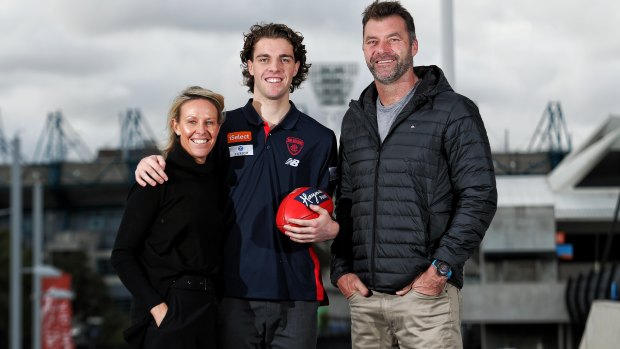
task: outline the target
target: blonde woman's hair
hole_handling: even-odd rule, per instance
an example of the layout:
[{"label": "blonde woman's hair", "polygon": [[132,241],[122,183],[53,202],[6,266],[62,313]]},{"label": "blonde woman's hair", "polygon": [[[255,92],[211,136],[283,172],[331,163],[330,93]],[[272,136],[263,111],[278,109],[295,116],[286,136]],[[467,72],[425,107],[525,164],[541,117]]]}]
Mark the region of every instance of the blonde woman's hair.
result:
[{"label": "blonde woman's hair", "polygon": [[180,110],[183,104],[189,101],[199,99],[205,99],[212,103],[216,108],[218,112],[218,124],[222,124],[225,120],[224,100],[223,96],[210,90],[197,86],[190,86],[184,90],[177,96],[175,98],[169,110],[167,118],[168,140],[163,152],[165,158],[171,151],[178,136],[174,133],[173,121],[179,122],[180,114]]}]

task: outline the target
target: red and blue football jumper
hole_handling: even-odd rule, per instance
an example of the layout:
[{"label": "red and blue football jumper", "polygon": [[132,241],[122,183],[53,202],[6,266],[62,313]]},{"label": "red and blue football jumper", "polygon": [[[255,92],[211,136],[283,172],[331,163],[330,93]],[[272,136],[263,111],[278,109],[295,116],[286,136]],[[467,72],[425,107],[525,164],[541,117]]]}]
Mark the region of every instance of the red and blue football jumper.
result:
[{"label": "red and blue football jumper", "polygon": [[319,261],[311,245],[292,242],[290,238],[278,231],[275,221],[280,201],[294,189],[305,186],[320,188],[331,195],[333,187],[337,157],[336,139],[333,132],[296,108],[292,102],[290,110],[281,122],[271,130],[253,107],[251,98],[244,107],[226,113],[226,121],[221,127],[217,144],[220,168],[226,186],[225,213],[228,234],[223,252],[222,275],[222,296],[260,300],[325,301],[326,297],[321,280]]}]

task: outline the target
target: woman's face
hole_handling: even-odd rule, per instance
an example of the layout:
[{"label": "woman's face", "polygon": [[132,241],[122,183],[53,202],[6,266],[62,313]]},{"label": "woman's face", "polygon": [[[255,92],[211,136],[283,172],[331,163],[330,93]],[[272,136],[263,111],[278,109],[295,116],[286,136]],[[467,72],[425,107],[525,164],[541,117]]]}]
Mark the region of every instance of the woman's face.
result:
[{"label": "woman's face", "polygon": [[196,99],[185,102],[180,108],[179,120],[173,120],[173,128],[175,132],[180,138],[180,143],[184,150],[188,153],[195,159],[196,163],[203,164],[206,160],[207,156],[213,148],[220,128],[218,121],[218,113],[217,109],[213,103],[206,99]]}]

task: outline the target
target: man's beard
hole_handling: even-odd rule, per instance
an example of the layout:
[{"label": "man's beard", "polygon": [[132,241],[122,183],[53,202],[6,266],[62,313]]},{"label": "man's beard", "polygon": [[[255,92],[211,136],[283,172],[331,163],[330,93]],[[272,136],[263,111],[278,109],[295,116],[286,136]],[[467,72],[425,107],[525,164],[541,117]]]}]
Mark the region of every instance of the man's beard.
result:
[{"label": "man's beard", "polygon": [[375,80],[383,84],[391,84],[399,79],[412,67],[413,63],[413,56],[410,54],[407,55],[403,61],[398,60],[399,56],[394,54],[395,55],[383,55],[379,56],[379,59],[373,58],[372,57],[371,61],[377,61],[386,58],[392,59],[397,62],[395,68],[386,76],[379,76],[377,72],[372,63],[367,62],[368,67]]}]

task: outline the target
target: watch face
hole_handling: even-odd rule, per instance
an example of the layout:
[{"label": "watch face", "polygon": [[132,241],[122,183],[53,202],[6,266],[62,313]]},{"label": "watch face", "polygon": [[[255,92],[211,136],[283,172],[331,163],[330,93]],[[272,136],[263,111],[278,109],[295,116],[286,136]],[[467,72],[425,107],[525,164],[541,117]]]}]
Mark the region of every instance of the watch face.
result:
[{"label": "watch face", "polygon": [[441,262],[437,264],[438,270],[442,275],[447,275],[450,271],[450,267],[446,264],[442,262]]},{"label": "watch face", "polygon": [[433,264],[434,264],[437,270],[437,273],[442,276],[445,276],[450,277],[451,273],[451,268],[447,263],[440,261],[436,260]]}]

